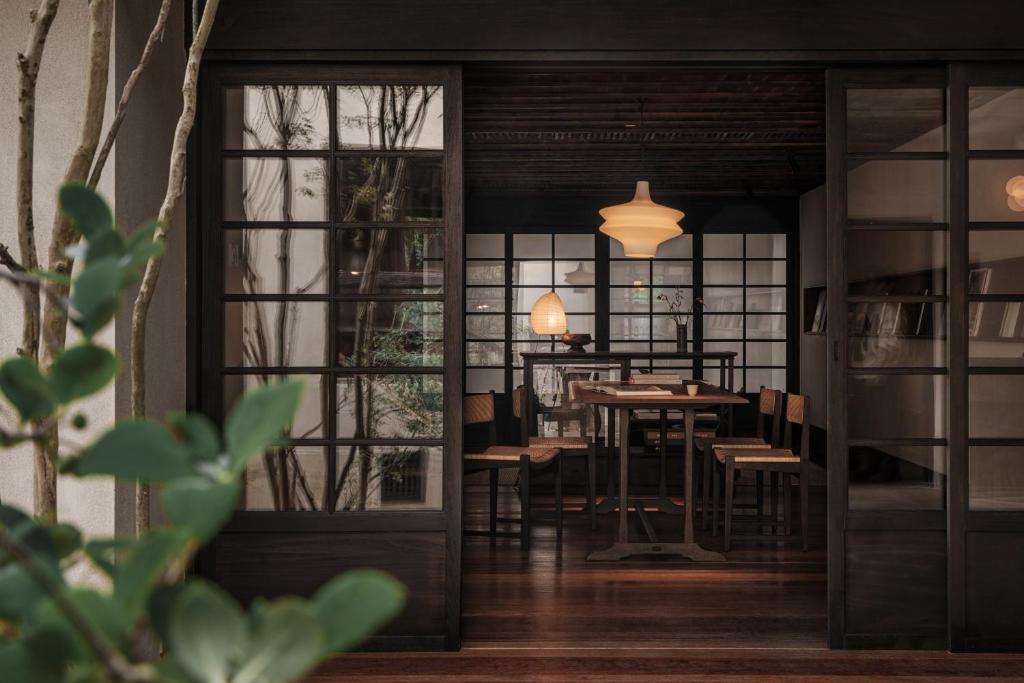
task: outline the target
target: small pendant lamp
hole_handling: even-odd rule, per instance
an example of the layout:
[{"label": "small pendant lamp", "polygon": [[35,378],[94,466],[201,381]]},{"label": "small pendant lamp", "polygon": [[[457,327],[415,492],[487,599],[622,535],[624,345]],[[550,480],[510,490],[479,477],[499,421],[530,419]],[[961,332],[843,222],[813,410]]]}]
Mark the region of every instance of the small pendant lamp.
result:
[{"label": "small pendant lamp", "polygon": [[557,293],[552,291],[540,297],[534,304],[531,310],[530,319],[531,326],[535,334],[542,335],[563,335],[567,330],[567,323],[564,305]]},{"label": "small pendant lamp", "polygon": [[629,258],[654,258],[659,244],[682,235],[684,230],[677,223],[685,216],[684,212],[652,202],[648,181],[637,181],[635,196],[630,202],[603,208],[598,212],[605,221],[599,228],[601,232],[622,243],[625,256]]}]

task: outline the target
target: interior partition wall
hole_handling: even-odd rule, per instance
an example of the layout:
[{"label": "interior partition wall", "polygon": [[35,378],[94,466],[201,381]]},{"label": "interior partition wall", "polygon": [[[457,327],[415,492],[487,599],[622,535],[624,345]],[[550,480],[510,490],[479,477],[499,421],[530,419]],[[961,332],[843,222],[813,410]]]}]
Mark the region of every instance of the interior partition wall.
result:
[{"label": "interior partition wall", "polygon": [[193,287],[197,327],[195,407],[220,421],[246,389],[292,377],[304,382],[304,395],[287,447],[272,449],[246,467],[243,498],[231,522],[199,556],[198,570],[244,600],[266,595],[308,594],[345,569],[370,566],[391,572],[409,588],[409,606],[371,645],[402,649],[458,647],[460,618],[462,319],[462,311],[461,81],[458,67],[405,67],[209,65],[203,70],[196,191],[200,210],[192,227],[194,259],[201,264]]}]

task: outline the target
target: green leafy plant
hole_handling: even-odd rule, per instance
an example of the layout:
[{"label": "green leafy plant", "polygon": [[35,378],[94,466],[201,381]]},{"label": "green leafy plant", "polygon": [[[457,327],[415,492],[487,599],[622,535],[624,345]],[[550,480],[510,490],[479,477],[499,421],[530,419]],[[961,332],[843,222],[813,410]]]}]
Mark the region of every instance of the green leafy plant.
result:
[{"label": "green leafy plant", "polygon": [[[405,589],[389,575],[369,570],[346,572],[326,584],[310,599],[255,600],[246,610],[215,585],[186,575],[195,552],[224,525],[237,505],[245,465],[270,447],[279,447],[299,405],[303,386],[296,381],[265,385],[243,396],[226,420],[223,434],[203,415],[175,413],[162,422],[140,419],[120,421],[85,448],[73,453],[47,452],[63,473],[78,477],[103,476],[160,484],[159,500],[168,523],[136,538],[85,538],[74,526],[42,522],[15,508],[0,505],[0,678],[9,683],[88,683],[106,681],[197,683],[284,683],[297,680],[333,653],[352,649],[396,615],[404,605]],[[0,390],[16,413],[21,424],[2,433],[5,448],[24,441],[46,441],[46,425],[70,418],[71,427],[82,429],[86,420],[74,411],[74,403],[106,387],[118,373],[119,361],[111,351],[96,344],[93,337],[115,316],[123,290],[138,280],[139,269],[163,244],[151,239],[156,224],[145,225],[127,238],[117,231],[109,207],[95,192],[81,185],[67,185],[59,192],[60,207],[83,237],[74,249],[85,265],[72,281],[65,305],[69,321],[82,333],[83,342],[61,351],[46,373],[28,358],[14,357],[0,364]],[[67,568],[86,561],[107,578],[107,587],[75,585],[66,579]],[[40,287],[57,276],[36,273]]]}]

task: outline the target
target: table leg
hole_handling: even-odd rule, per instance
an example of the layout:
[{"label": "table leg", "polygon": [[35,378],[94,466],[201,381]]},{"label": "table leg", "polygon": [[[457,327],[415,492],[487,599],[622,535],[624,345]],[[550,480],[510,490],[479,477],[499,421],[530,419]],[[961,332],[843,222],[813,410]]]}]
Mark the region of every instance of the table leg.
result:
[{"label": "table leg", "polygon": [[620,446],[619,487],[619,521],[618,542],[623,543],[629,543],[628,514],[629,503],[628,496],[629,462],[629,431],[627,427],[629,419],[629,411],[625,409],[617,410],[620,427]]},{"label": "table leg", "polygon": [[685,452],[685,470],[684,474],[686,485],[686,495],[684,515],[684,543],[693,543],[694,534],[693,527],[693,511],[695,496],[695,488],[693,479],[694,465],[694,437],[695,409],[687,407],[684,412],[685,418],[685,437],[686,441]]}]

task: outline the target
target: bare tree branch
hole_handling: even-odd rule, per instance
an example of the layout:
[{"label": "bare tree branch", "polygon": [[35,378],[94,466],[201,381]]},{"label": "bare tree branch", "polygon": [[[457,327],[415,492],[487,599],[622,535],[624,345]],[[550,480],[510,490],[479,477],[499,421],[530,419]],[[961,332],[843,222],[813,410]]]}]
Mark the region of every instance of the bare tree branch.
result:
[{"label": "bare tree branch", "polygon": [[131,73],[125,84],[113,118],[102,146],[96,156],[87,184],[94,188],[98,185],[103,169],[111,151],[122,123],[126,115],[129,102],[137,84],[150,61],[157,42],[162,42],[169,12],[171,8],[172,0],[162,0],[157,17],[143,50],[138,63]]},{"label": "bare tree branch", "polygon": [[[158,224],[153,240],[164,240],[178,201],[184,191],[187,143],[195,120],[198,74],[201,61],[219,4],[219,0],[208,0],[189,50],[182,89],[182,110],[175,129],[169,166],[166,194],[158,215]],[[148,261],[132,311],[130,367],[131,395],[132,416],[145,416],[145,346],[146,320],[159,275],[162,258],[156,255]],[[139,483],[136,497],[136,530],[139,534],[150,527],[149,485]]]}]

